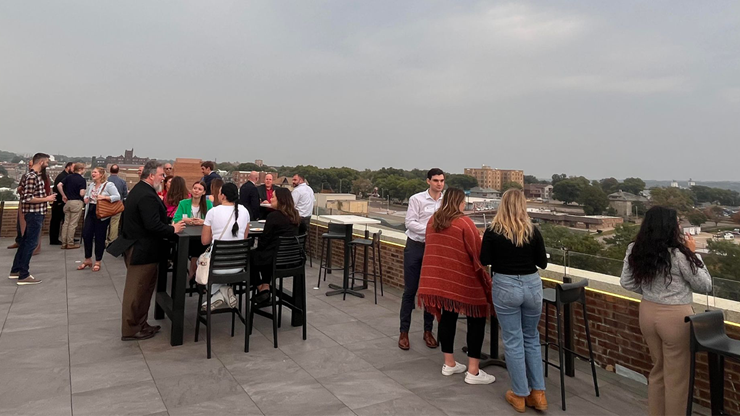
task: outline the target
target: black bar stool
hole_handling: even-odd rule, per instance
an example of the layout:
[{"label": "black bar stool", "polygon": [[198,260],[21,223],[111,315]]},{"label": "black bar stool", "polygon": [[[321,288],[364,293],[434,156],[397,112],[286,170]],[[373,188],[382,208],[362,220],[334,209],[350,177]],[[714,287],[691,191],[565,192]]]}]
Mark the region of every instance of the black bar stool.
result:
[{"label": "black bar stool", "polygon": [[[344,240],[346,237],[346,233],[345,226],[340,224],[335,224],[329,223],[327,232],[322,234],[320,265],[318,277],[317,287],[320,287],[322,269],[324,273],[324,281],[326,281],[326,274],[335,270],[344,270],[344,267],[333,267],[331,263],[331,242],[334,240]],[[327,254],[324,258],[324,250],[325,244],[327,247]]]},{"label": "black bar stool", "polygon": [[[545,347],[545,357],[543,361],[545,364],[545,377],[548,377],[548,367],[552,366],[559,369],[560,375],[560,386],[561,392],[562,410],[566,411],[565,390],[564,380],[565,378],[564,351],[567,351],[576,357],[585,361],[589,361],[591,365],[592,375],[594,383],[595,395],[599,398],[599,391],[590,333],[586,303],[585,287],[589,284],[587,280],[583,280],[573,283],[557,284],[556,288],[547,288],[543,290],[543,300],[545,304],[545,342],[541,344]],[[564,347],[563,331],[561,313],[565,304],[580,303],[582,307],[584,323],[589,353],[589,358],[579,354],[574,351]],[[549,333],[549,305],[554,305],[556,309],[557,331],[557,342],[550,342]],[[551,344],[557,346],[559,357],[559,364],[549,362],[549,348]]]},{"label": "black bar stool", "polygon": [[[207,285],[198,285],[199,289],[198,311],[196,316],[195,341],[198,343],[200,323],[206,324],[207,352],[207,358],[211,359],[211,318],[213,314],[232,313],[231,337],[234,336],[235,316],[239,318],[245,325],[245,352],[248,352],[249,323],[245,318],[249,313],[249,303],[247,307],[247,313],[243,316],[240,311],[240,306],[234,308],[230,307],[213,311],[211,308],[212,284],[249,284],[250,279],[249,258],[250,244],[249,240],[237,240],[231,241],[215,240],[212,248],[209,269],[209,276]],[[201,307],[204,295],[206,299],[206,310],[202,312]]]},{"label": "black bar stool", "polygon": [[695,376],[696,354],[702,352],[707,352],[709,368],[710,383],[711,415],[724,415],[724,366],[725,357],[740,361],[740,341],[728,337],[725,330],[724,316],[720,309],[685,317],[685,322],[690,322],[691,342],[691,360],[688,399],[686,414],[690,416],[692,413]]},{"label": "black bar stool", "polygon": [[[383,296],[382,263],[381,264],[380,241],[382,230],[379,230],[372,235],[372,239],[369,239],[369,233],[365,230],[365,238],[355,239],[350,242],[350,247],[352,251],[351,268],[351,276],[352,282],[351,289],[354,289],[356,279],[362,282],[365,288],[368,282],[374,285],[375,304],[377,304],[377,294],[378,278],[380,278],[380,284],[381,296]],[[363,251],[363,257],[365,261],[362,271],[356,272],[356,256],[358,247],[362,247]],[[372,261],[373,272],[366,272],[368,269],[367,261]],[[370,248],[372,259],[368,257],[368,248]],[[362,278],[355,278],[358,273],[362,275]],[[346,299],[346,292],[343,297]],[[372,275],[372,279],[368,278]]]}]

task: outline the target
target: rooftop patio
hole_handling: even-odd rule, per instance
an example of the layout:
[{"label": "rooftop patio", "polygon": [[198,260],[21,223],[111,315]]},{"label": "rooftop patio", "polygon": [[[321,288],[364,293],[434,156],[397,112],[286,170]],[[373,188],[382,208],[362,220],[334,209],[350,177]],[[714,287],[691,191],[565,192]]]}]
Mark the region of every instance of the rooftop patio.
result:
[{"label": "rooftop patio", "polygon": [[[294,328],[286,324],[279,330],[279,349],[273,349],[271,322],[257,315],[249,353],[243,353],[244,327],[237,325],[236,337],[229,337],[230,319],[228,315],[214,316],[213,341],[214,357],[207,361],[205,340],[193,343],[197,297],[188,298],[184,346],[170,347],[168,320],[155,321],[164,328],[154,339],[138,342],[120,341],[120,305],[125,279],[124,261],[106,255],[100,273],[75,270],[83,251],[47,246],[31,262],[32,273],[43,281],[42,285],[17,287],[14,280],[0,279],[0,413],[24,415],[105,415],[109,414],[160,415],[232,414],[247,415],[298,414],[347,415],[408,414],[443,415],[517,414],[502,398],[508,387],[508,376],[504,368],[490,367],[485,370],[495,375],[498,382],[487,386],[465,385],[462,376],[444,377],[440,372],[443,357],[439,349],[427,349],[421,338],[421,313],[413,316],[410,352],[397,348],[400,291],[388,287],[375,306],[371,295],[363,299],[324,296],[327,284],[314,291],[318,267],[308,268],[308,340],[302,341],[300,327]],[[599,369],[600,397],[595,397],[587,368],[579,365],[575,378],[566,378],[568,415],[646,414],[646,386]],[[550,414],[561,413],[557,372],[552,372],[548,380]],[[468,362],[460,349],[464,344],[464,325],[460,324],[457,338],[457,361]],[[0,249],[0,263],[9,268],[15,250]],[[13,242],[6,238],[0,240],[3,247]],[[339,284],[338,274],[330,280]],[[695,409],[700,414],[706,414],[706,409]]]}]

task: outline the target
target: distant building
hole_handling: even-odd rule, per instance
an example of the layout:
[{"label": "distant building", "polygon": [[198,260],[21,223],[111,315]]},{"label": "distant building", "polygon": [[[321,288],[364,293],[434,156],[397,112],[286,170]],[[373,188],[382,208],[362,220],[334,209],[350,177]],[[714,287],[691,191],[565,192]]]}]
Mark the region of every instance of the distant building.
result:
[{"label": "distant building", "polygon": [[134,156],[134,150],[133,148],[130,150],[125,150],[124,155],[114,156],[108,156],[104,159],[93,156],[92,167],[104,166],[108,166],[113,164],[124,165],[136,165],[138,166],[143,165],[151,159]]},{"label": "distant building", "polygon": [[696,186],[696,182],[694,181],[690,178],[688,182],[688,187],[691,188],[695,186]]},{"label": "distant building", "polygon": [[256,159],[254,163],[259,167],[262,167],[264,164],[263,160],[259,159]]},{"label": "distant building", "polygon": [[525,184],[523,190],[526,197],[532,199],[538,199],[547,200],[551,199],[552,195],[553,186],[548,184]]},{"label": "distant building", "polygon": [[475,187],[469,190],[469,196],[475,198],[500,198],[501,194],[500,192],[494,189],[490,188]]},{"label": "distant building", "polygon": [[672,180],[670,186],[671,187],[675,188],[679,188],[679,184],[676,180]]},{"label": "distant building", "polygon": [[489,166],[484,165],[480,168],[464,168],[464,174],[476,178],[480,187],[485,188],[491,188],[497,190],[501,190],[506,182],[514,182],[524,186],[524,174],[523,170],[507,170],[493,169]]},{"label": "distant building", "polygon": [[647,198],[627,192],[621,191],[608,195],[609,203],[610,207],[616,210],[618,216],[624,218],[628,218],[633,215],[633,211],[634,203],[638,202],[647,203]]},{"label": "distant building", "polygon": [[173,174],[184,178],[189,188],[195,182],[200,180],[203,176],[201,169],[202,159],[184,158],[177,158],[173,165]]}]

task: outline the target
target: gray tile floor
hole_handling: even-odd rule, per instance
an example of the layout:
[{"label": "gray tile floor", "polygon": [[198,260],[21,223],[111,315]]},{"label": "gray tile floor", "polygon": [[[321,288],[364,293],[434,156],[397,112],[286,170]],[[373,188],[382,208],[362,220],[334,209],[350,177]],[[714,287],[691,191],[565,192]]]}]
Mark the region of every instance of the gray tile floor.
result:
[{"label": "gray tile floor", "polygon": [[[388,414],[453,415],[516,414],[502,398],[509,385],[506,370],[495,367],[486,370],[498,377],[493,386],[466,386],[462,376],[447,377],[441,376],[442,353],[426,348],[421,338],[421,316],[415,312],[411,335],[412,349],[404,352],[397,348],[400,292],[389,288],[375,306],[371,295],[364,299],[325,296],[326,284],[315,290],[317,266],[308,269],[308,340],[302,341],[300,328],[285,326],[279,330],[279,349],[273,349],[271,322],[257,316],[249,354],[243,353],[243,327],[238,326],[235,338],[229,337],[230,319],[227,315],[216,316],[213,331],[214,358],[207,360],[205,341],[193,343],[196,297],[188,298],[185,344],[176,348],[169,345],[168,321],[161,321],[164,330],[153,339],[140,342],[120,342],[120,304],[126,275],[123,261],[106,255],[100,273],[74,270],[82,258],[82,250],[69,251],[46,245],[32,261],[32,273],[43,281],[41,285],[20,287],[7,278],[0,279],[0,413],[4,415],[270,415],[369,415]],[[646,387],[600,370],[601,396],[595,398],[589,374],[579,370],[575,378],[566,380],[568,415],[646,414]],[[551,375],[547,383],[551,414],[561,414],[558,376]],[[3,248],[13,241],[1,238],[0,264],[9,269],[14,251]],[[460,348],[465,340],[464,325],[459,326],[457,341]],[[465,363],[467,358],[459,350],[458,361]]]}]

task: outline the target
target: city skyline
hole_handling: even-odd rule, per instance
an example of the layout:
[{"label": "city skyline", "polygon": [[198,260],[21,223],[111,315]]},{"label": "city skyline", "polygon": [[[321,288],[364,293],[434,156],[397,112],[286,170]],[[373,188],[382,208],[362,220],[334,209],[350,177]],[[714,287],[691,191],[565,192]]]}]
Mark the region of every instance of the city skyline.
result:
[{"label": "city skyline", "polygon": [[178,156],[226,160],[238,152],[248,161],[260,157],[274,164],[330,166],[421,168],[439,166],[454,173],[485,164],[500,169],[519,169],[542,178],[558,172],[595,178],[632,176],[663,180],[690,178],[707,181],[740,181],[740,173],[728,155],[740,155],[740,80],[740,3],[522,2],[431,3],[418,1],[365,3],[180,2],[175,5],[137,1],[88,3],[41,1],[7,2],[0,5],[0,48],[5,58],[0,66],[0,139],[10,151],[111,155],[133,146],[143,156],[171,159]]}]

